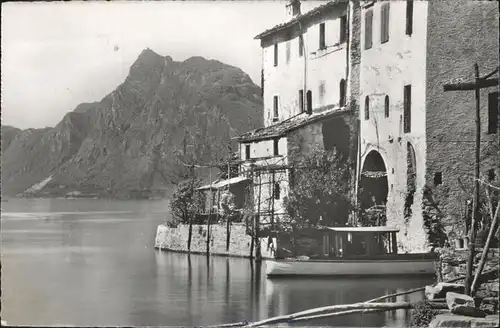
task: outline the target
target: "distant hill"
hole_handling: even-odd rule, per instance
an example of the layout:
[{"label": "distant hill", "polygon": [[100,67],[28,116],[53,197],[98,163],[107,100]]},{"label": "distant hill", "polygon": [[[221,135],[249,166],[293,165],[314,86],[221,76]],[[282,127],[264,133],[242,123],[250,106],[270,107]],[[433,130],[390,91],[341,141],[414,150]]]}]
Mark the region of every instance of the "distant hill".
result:
[{"label": "distant hill", "polygon": [[1,146],[2,152],[7,149],[12,141],[21,131],[20,129],[10,126],[6,125],[1,127]]},{"label": "distant hill", "polygon": [[213,60],[195,56],[180,63],[146,48],[137,58],[124,82],[99,102],[81,104],[68,114],[53,128],[20,130],[9,126],[2,126],[2,193],[8,195],[25,194],[51,196],[61,196],[73,191],[109,197],[126,197],[165,188],[168,184],[163,177],[174,174],[179,167],[177,159],[183,151],[198,162],[205,163],[227,157],[227,147],[231,137],[263,125],[263,106],[260,89],[241,69]]}]

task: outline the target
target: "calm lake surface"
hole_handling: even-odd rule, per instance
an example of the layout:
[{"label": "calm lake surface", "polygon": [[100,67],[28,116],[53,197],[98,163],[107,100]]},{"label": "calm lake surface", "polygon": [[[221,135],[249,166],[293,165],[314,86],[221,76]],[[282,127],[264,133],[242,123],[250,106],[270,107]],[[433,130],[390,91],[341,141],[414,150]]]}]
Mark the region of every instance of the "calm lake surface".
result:
[{"label": "calm lake surface", "polygon": [[[163,221],[169,211],[166,201],[125,201],[42,199],[10,199],[2,203],[1,228],[1,255],[2,319],[13,325],[114,325],[192,326],[221,324],[246,320],[251,321],[294,312],[314,307],[363,301],[385,294],[421,286],[432,282],[432,278],[410,279],[318,279],[267,280],[263,268],[253,264],[249,260],[213,257],[208,260],[203,256],[159,252],[153,248],[156,226]],[[379,314],[346,316],[307,323],[313,325],[375,327],[389,326],[400,327],[409,316],[405,310]],[[398,301],[423,299],[422,293],[399,297]]]}]

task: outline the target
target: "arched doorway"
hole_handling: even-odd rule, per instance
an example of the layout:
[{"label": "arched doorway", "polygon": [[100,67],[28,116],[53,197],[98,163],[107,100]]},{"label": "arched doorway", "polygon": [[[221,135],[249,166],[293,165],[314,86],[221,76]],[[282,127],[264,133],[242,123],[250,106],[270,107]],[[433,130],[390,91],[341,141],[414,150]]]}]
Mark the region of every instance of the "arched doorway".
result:
[{"label": "arched doorway", "polygon": [[386,225],[386,207],[388,192],[387,170],[383,159],[379,152],[373,150],[369,152],[365,158],[361,172],[359,184],[360,190],[359,195],[359,199],[361,214],[361,223],[366,226],[379,225]]}]

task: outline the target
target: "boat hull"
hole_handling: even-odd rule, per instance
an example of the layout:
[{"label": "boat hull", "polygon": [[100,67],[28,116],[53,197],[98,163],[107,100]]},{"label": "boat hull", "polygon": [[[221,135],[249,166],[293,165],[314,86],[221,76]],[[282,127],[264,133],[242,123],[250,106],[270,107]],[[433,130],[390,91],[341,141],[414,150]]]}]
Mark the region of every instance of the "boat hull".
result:
[{"label": "boat hull", "polygon": [[378,276],[401,275],[430,275],[435,273],[435,259],[392,259],[388,260],[380,259],[375,260],[285,260],[266,260],[266,273],[268,277],[291,276]]}]

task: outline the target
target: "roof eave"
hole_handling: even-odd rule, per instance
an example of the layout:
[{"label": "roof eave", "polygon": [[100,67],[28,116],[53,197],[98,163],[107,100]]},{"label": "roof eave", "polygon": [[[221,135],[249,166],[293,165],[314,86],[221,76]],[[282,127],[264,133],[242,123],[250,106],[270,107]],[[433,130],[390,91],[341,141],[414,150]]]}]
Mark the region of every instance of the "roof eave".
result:
[{"label": "roof eave", "polygon": [[294,18],[288,22],[283,23],[275,26],[261,33],[254,37],[254,39],[258,40],[277,32],[290,27],[300,22],[304,19],[310,18],[320,14],[325,10],[336,5],[344,4],[347,2],[337,0],[333,0],[325,4],[311,10]]}]

